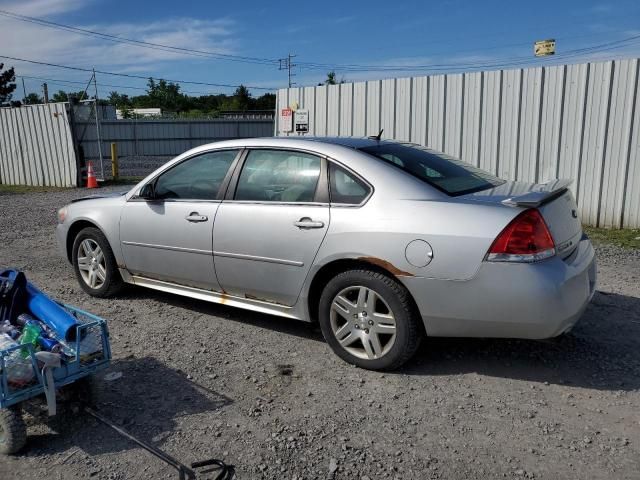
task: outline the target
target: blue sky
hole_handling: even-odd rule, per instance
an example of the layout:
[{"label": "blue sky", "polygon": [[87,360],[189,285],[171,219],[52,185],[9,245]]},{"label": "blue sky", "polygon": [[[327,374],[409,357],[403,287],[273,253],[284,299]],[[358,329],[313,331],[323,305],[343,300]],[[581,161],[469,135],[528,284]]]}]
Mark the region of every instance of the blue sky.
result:
[{"label": "blue sky", "polygon": [[[227,54],[273,59],[295,53],[299,62],[338,65],[336,71],[339,78],[358,80],[431,73],[415,66],[447,65],[444,69],[453,70],[455,64],[482,66],[517,60],[528,64],[553,63],[640,56],[640,38],[611,50],[585,53],[563,59],[560,54],[640,35],[640,3],[636,0],[603,1],[573,0],[552,2],[443,0],[439,1],[327,1],[322,2],[208,1],[179,2],[163,0],[148,1],[96,0],[0,0],[0,10],[149,42]],[[40,61],[139,75],[213,83],[240,84],[273,89],[287,85],[286,73],[273,66],[218,60],[119,44],[60,30],[0,17],[0,54]],[[16,74],[79,82],[88,80],[89,74],[0,59],[16,68]],[[100,87],[101,97],[113,89],[130,94],[143,93],[144,80],[98,75],[99,84],[128,86],[133,88]],[[307,66],[295,69],[295,81],[301,85],[313,85],[323,80],[329,68]],[[534,40],[556,38],[559,57],[536,61],[532,54]],[[230,92],[229,88],[183,85],[183,91],[198,93]],[[80,84],[59,84],[49,81],[50,91],[80,89]],[[25,78],[27,91],[40,91],[41,79]],[[339,66],[346,64],[366,65],[357,71]],[[391,71],[387,66],[404,67],[404,71]],[[255,89],[251,92],[256,96],[263,92]]]}]

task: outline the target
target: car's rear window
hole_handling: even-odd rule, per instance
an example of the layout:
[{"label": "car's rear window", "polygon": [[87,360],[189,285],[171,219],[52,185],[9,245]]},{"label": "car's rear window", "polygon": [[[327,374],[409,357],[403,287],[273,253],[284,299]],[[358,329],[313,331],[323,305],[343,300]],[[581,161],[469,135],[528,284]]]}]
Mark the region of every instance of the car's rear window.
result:
[{"label": "car's rear window", "polygon": [[395,166],[420,179],[451,196],[456,196],[488,189],[504,183],[504,181],[484,171],[451,156],[412,144],[382,144],[374,146],[361,148],[363,152],[370,154]]}]

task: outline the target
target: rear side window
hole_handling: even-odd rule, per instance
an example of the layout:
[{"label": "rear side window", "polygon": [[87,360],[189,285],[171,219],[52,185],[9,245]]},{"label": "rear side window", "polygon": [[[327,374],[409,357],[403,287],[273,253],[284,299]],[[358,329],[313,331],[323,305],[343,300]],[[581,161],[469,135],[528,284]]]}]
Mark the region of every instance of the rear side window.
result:
[{"label": "rear side window", "polygon": [[369,194],[370,190],[369,186],[349,172],[342,168],[330,162],[329,169],[331,203],[350,204],[359,204],[363,202]]},{"label": "rear side window", "polygon": [[237,150],[226,150],[228,151],[209,152],[187,159],[163,173],[156,180],[154,189],[156,198],[161,199],[182,199],[205,200],[215,200],[225,177],[238,152]]},{"label": "rear side window", "polygon": [[451,156],[412,144],[383,144],[359,149],[395,166],[424,181],[430,185],[451,196],[456,196],[488,189],[504,183],[504,181],[484,171]]},{"label": "rear side window", "polygon": [[248,155],[239,178],[235,196],[235,200],[255,201],[288,202],[296,203],[303,202],[313,202],[321,170],[321,159],[313,155],[294,151],[272,150],[253,150]]}]

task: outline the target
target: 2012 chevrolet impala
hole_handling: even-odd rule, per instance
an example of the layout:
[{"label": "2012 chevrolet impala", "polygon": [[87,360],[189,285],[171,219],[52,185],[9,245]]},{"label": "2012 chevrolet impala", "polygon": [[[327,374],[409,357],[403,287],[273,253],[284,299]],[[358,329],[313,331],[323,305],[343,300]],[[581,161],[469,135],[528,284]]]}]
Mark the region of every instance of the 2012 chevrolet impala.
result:
[{"label": "2012 chevrolet impala", "polygon": [[596,277],[594,250],[581,227],[574,199],[564,180],[541,185],[505,181],[442,153],[410,144],[379,140],[375,138],[273,138],[224,141],[195,148],[167,163],[126,193],[77,200],[59,210],[57,236],[62,253],[73,265],[79,284],[89,295],[111,297],[126,283],[284,317],[318,322],[330,347],[344,360],[368,369],[396,369],[414,354],[423,336],[549,338],[572,329],[594,294]]}]

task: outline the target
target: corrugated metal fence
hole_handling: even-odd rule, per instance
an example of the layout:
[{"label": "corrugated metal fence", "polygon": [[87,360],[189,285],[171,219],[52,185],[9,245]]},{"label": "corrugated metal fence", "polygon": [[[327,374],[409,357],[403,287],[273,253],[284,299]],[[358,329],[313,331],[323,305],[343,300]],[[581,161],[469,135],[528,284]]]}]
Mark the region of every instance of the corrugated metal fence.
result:
[{"label": "corrugated metal fence", "polygon": [[[274,122],[270,119],[236,119],[188,120],[131,119],[127,120],[101,121],[100,125],[102,144],[102,153],[105,160],[105,175],[110,173],[110,160],[109,153],[111,141],[116,143],[120,160],[120,175],[143,175],[149,173],[163,163],[191,148],[211,142],[237,138],[273,136]],[[95,161],[99,158],[96,123],[90,120],[77,121],[75,125],[76,136],[84,152],[85,160]]]},{"label": "corrugated metal fence", "polygon": [[362,136],[376,134],[384,128],[383,137],[418,143],[451,154],[506,179],[540,183],[559,178],[573,178],[572,190],[576,196],[584,223],[610,227],[640,227],[640,114],[638,89],[640,60],[632,59],[583,64],[391,79],[326,86],[293,88],[280,90],[277,97],[278,110],[297,102],[301,108],[309,109],[309,136]]},{"label": "corrugated metal fence", "polygon": [[[67,103],[49,103],[49,104],[0,109],[0,183],[6,184],[72,187],[79,181],[77,176],[79,163],[74,150],[74,134],[84,161],[93,160],[99,176],[103,173],[100,167],[98,148],[98,130],[92,115],[74,115],[75,121],[72,130]],[[250,137],[273,136],[273,119],[170,120],[100,120],[100,133],[105,178],[110,176],[110,142],[116,142],[120,161],[120,174],[124,176],[135,175],[146,175],[165,162],[189,149],[206,143],[228,139]]]},{"label": "corrugated metal fence", "polygon": [[66,103],[49,103],[51,104],[26,106],[18,108],[0,108],[0,183],[9,184],[68,187],[76,185],[77,166]]}]

